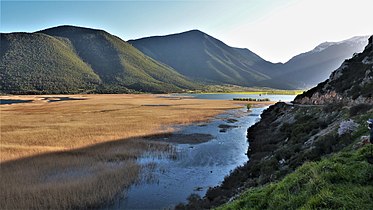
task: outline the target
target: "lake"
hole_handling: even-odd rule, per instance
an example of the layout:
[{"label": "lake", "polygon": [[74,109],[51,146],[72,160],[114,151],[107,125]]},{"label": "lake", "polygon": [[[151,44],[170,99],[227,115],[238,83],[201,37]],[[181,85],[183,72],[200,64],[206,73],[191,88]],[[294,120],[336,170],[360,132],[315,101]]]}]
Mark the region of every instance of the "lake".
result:
[{"label": "lake", "polygon": [[233,100],[233,98],[247,98],[264,99],[268,98],[269,99],[276,102],[281,101],[286,101],[288,102],[293,101],[296,95],[279,95],[251,94],[227,94],[221,93],[223,94],[212,93],[214,94],[173,94],[170,96],[177,97],[192,97],[198,99],[218,100]]},{"label": "lake", "polygon": [[[182,144],[172,143],[176,150],[176,158],[171,159],[164,156],[159,156],[145,155],[137,161],[142,165],[154,165],[151,168],[145,167],[142,172],[142,177],[140,182],[132,186],[119,198],[110,206],[104,209],[164,209],[172,208],[182,202],[186,202],[190,194],[197,194],[202,197],[204,196],[209,187],[213,187],[219,185],[232,170],[248,161],[246,153],[248,149],[247,133],[247,129],[260,120],[260,114],[267,108],[253,108],[248,112],[246,108],[231,110],[214,118],[210,122],[177,127],[176,134],[209,134],[213,136],[212,140],[203,143],[193,144]],[[191,94],[196,98],[213,99],[226,99],[230,100],[235,97],[245,97],[258,98],[261,96],[256,95],[234,94]],[[292,101],[295,96],[291,96],[265,95],[272,100]],[[182,96],[190,96],[183,93]]]}]

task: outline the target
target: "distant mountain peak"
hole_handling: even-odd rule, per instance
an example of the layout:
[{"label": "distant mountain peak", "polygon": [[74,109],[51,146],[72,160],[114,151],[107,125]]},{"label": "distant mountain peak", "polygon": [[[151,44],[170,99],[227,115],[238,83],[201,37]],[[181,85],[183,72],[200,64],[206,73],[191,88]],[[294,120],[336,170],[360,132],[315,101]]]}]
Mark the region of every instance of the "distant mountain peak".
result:
[{"label": "distant mountain peak", "polygon": [[192,33],[203,34],[207,34],[197,29],[193,29],[188,31],[182,32],[183,33]]},{"label": "distant mountain peak", "polygon": [[109,33],[105,31],[100,29],[96,29],[78,26],[68,25],[60,25],[62,26],[58,26],[45,29],[38,31],[34,32],[37,33],[50,33],[54,35],[60,34],[73,33],[89,33],[87,34],[96,33],[102,33],[109,34]]},{"label": "distant mountain peak", "polygon": [[310,90],[298,96],[295,100],[297,103],[308,104],[318,104],[339,103],[343,103],[352,105],[361,104],[373,104],[373,94],[372,90],[373,82],[373,73],[369,70],[373,68],[373,50],[372,48],[373,36],[371,36],[368,43],[363,52],[355,54],[352,58],[345,60],[341,66],[333,72],[328,79]]},{"label": "distant mountain peak", "polygon": [[359,44],[364,44],[366,43],[369,36],[354,36],[354,37],[344,40],[336,42],[324,42],[315,47],[314,49],[310,51],[310,52],[314,53],[322,51],[326,49],[331,46],[335,45],[344,44],[350,44],[354,45]]}]

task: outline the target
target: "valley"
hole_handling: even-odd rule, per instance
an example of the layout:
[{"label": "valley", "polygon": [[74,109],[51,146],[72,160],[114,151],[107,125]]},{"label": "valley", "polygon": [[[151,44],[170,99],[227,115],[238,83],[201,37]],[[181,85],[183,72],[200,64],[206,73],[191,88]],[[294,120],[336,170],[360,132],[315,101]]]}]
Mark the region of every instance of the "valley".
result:
[{"label": "valley", "polygon": [[0,209],[8,210],[21,209],[86,209],[113,210],[126,209],[225,210],[248,209],[373,209],[373,32],[371,26],[373,4],[368,0],[342,1],[246,1],[155,1],[1,1],[0,59]]},{"label": "valley", "polygon": [[231,92],[235,89],[267,89],[306,90],[322,81],[346,59],[351,57],[355,53],[361,52],[367,43],[367,36],[360,36],[338,42],[328,42],[320,44],[310,51],[295,56],[286,63],[272,63],[262,58],[248,49],[231,47],[219,40],[199,30],[193,30],[171,35],[142,38],[137,40],[125,41],[118,37],[103,30],[66,25],[62,25],[31,33],[1,33],[0,72],[0,93],[5,94],[106,94],[135,93],[172,93],[226,91]]}]

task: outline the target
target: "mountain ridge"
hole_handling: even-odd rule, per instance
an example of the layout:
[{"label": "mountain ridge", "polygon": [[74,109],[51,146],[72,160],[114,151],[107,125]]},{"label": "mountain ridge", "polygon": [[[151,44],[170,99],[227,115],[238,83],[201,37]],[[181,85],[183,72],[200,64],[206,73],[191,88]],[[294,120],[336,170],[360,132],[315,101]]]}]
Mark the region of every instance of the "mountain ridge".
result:
[{"label": "mountain ridge", "polygon": [[[246,48],[236,48],[228,46],[223,42],[199,30],[191,30],[189,31],[161,36],[153,36],[132,40],[128,40],[132,45],[147,55],[172,67],[184,75],[191,78],[203,78],[208,81],[245,86],[257,86],[284,89],[306,89],[326,79],[328,75],[342,63],[344,59],[349,58],[354,53],[362,51],[367,42],[367,36],[358,36],[337,42],[328,42],[322,43],[309,51],[295,56],[285,63],[273,63],[262,58],[253,52]],[[182,52],[194,45],[199,46],[192,52],[205,60],[192,63],[198,59]],[[237,58],[235,63],[242,63],[246,65],[242,66],[232,66],[230,57],[221,56],[221,49],[224,49],[225,54],[230,54]],[[223,65],[205,65],[214,59]],[[215,46],[204,46],[205,42],[213,40]],[[245,78],[245,82],[240,81],[235,75]],[[215,74],[221,74],[224,73],[223,77],[216,76]],[[194,72],[189,70],[198,68],[198,71]],[[189,36],[198,37],[193,40]],[[183,46],[182,42],[189,42]],[[244,68],[243,73],[239,67]],[[189,65],[184,65],[180,63],[186,63]],[[181,43],[176,43],[176,40]]]},{"label": "mountain ridge", "polygon": [[[1,91],[16,93],[75,93],[82,92],[105,93],[151,92],[158,93],[200,89],[202,84],[235,85],[250,87],[267,87],[279,89],[306,89],[310,86],[326,79],[328,74],[347,58],[360,49],[365,37],[358,36],[338,42],[323,42],[312,50],[295,56],[286,63],[272,63],[262,58],[247,48],[236,48],[227,45],[223,42],[199,30],[195,29],[179,33],[161,36],[147,37],[127,42],[118,37],[103,30],[66,25],[49,28],[32,33],[2,33],[1,62],[1,70],[0,75],[4,80],[1,85]],[[35,46],[32,41],[22,42],[24,47],[18,46],[14,38],[12,43],[5,41],[13,34],[19,34],[16,36],[40,38],[42,36],[33,36],[33,34],[43,34],[54,38],[45,42],[50,48],[61,52],[50,52],[46,48],[36,53],[42,56],[44,52],[49,52],[37,60],[32,60],[32,54],[39,46]],[[84,64],[78,62],[76,71],[89,72],[92,78],[86,81],[80,76],[69,77],[65,71],[64,76],[53,77],[56,71],[63,71],[74,67],[66,67],[66,63],[72,63],[70,59],[80,59]],[[17,46],[19,51],[25,50],[21,57],[11,59],[10,55],[21,55],[16,52],[8,52],[10,45]],[[57,54],[62,52],[65,56],[59,61],[46,59],[49,54]],[[39,76],[31,78],[15,76],[23,73],[28,74],[32,71]],[[41,84],[42,71],[47,74],[49,81],[45,81],[48,85]],[[66,48],[61,45],[61,41],[68,43]],[[74,81],[79,77],[82,85]],[[43,65],[40,61],[45,61],[45,68],[41,69]],[[44,45],[39,39],[39,45]],[[8,70],[16,71],[11,74]],[[57,45],[61,48],[52,48]],[[53,62],[53,67],[48,65]],[[60,92],[57,87],[62,87]],[[17,59],[23,63],[17,63]],[[198,82],[189,81],[194,80]]]},{"label": "mountain ridge", "polygon": [[[1,48],[1,67],[0,75],[2,79],[1,91],[7,93],[78,93],[82,92],[105,93],[125,93],[138,91],[143,92],[163,93],[170,92],[180,92],[187,89],[197,89],[199,85],[190,81],[168,66],[166,66],[145,55],[129,44],[118,37],[110,34],[102,30],[71,26],[59,26],[31,33],[22,33],[23,38],[30,40],[20,45],[15,38],[8,38],[18,36],[17,33],[13,33],[1,34],[2,46],[7,46]],[[63,81],[73,81],[77,78],[66,73],[65,65],[71,63],[68,58],[78,59],[85,64],[85,70],[80,69],[76,70],[77,72],[84,71],[88,71],[93,74],[98,78],[99,82],[93,82],[89,88],[83,87],[77,87],[80,85],[69,83]],[[43,73],[48,80],[44,82],[50,84],[46,86],[42,84],[34,84],[36,79],[32,77],[18,77],[15,75],[30,74],[32,72],[42,77]],[[54,48],[59,39],[69,43],[69,47],[63,50]],[[61,52],[58,51],[62,51],[68,56],[59,58],[52,56]],[[37,39],[41,37],[51,37],[51,43]],[[36,55],[40,58],[37,60],[32,60]],[[9,46],[18,46],[18,48],[9,48]],[[38,45],[33,45],[34,42],[38,42]],[[83,78],[81,78],[81,83],[84,83]],[[47,48],[51,51],[45,50],[40,50]],[[36,40],[31,40],[31,36]],[[17,58],[17,53],[22,53],[20,54]],[[53,62],[53,66],[48,65]],[[62,72],[63,76],[58,76]],[[59,91],[57,87],[62,87]]]},{"label": "mountain ridge", "polygon": [[[261,71],[271,72],[273,69],[267,69],[265,65],[270,62],[263,60],[259,56],[247,49],[239,48],[232,48],[221,41],[198,30],[192,30],[170,35],[150,37],[132,40],[128,42],[149,56],[164,63],[171,66],[182,74],[195,79],[206,81],[240,85],[245,86],[255,86],[257,81],[269,79],[269,76]],[[262,68],[260,72],[258,66]]]},{"label": "mountain ridge", "polygon": [[338,68],[345,59],[351,58],[353,54],[361,52],[368,43],[369,36],[355,36],[355,37],[337,42],[325,42],[320,44],[313,49],[295,56],[285,63],[280,67],[282,74],[271,79],[283,82],[302,89],[307,89],[327,79],[331,72]]}]

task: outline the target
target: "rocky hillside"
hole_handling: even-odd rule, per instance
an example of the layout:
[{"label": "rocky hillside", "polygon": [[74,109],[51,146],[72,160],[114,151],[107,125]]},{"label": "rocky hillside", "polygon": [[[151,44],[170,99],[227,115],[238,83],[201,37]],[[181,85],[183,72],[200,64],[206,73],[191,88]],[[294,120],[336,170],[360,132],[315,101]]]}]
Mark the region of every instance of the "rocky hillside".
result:
[{"label": "rocky hillside", "polygon": [[198,85],[190,81],[170,67],[160,63],[145,55],[131,45],[117,37],[101,30],[70,26],[60,26],[33,33],[17,33],[1,34],[0,71],[0,92],[5,93],[21,94],[76,93],[113,93],[146,92],[162,93],[167,92],[179,92],[185,89],[197,89]]},{"label": "rocky hillside", "polygon": [[[371,209],[373,205],[371,199],[373,195],[373,180],[371,176],[373,169],[365,159],[369,153],[361,141],[362,135],[369,135],[366,122],[369,118],[373,118],[372,88],[372,60],[373,56],[372,45],[373,37],[370,37],[368,45],[363,52],[344,62],[342,66],[331,75],[329,79],[296,98],[294,103],[278,103],[265,110],[261,116],[261,121],[248,129],[248,140],[250,144],[248,155],[250,159],[247,164],[235,170],[230,176],[226,177],[221,186],[209,190],[203,200],[192,196],[187,206],[179,205],[178,209],[201,208],[207,209],[218,206],[233,199],[238,201],[223,206],[227,209],[247,208],[256,209],[265,209],[279,207],[287,209],[306,208],[325,208],[346,209],[353,208]],[[347,166],[355,169],[347,174],[343,171]],[[310,174],[309,179],[298,182],[304,178],[302,174]],[[351,206],[350,200],[356,198],[360,203],[351,202],[356,206]],[[282,181],[278,184],[267,184]],[[275,196],[283,196],[277,200]],[[326,193],[323,187],[329,190]]]},{"label": "rocky hillside", "polygon": [[369,42],[364,51],[345,61],[342,66],[332,73],[329,79],[303,94],[298,96],[295,100],[296,103],[307,104],[316,104],[339,103],[350,104],[372,103],[373,91],[373,50],[372,37],[370,37]]}]

